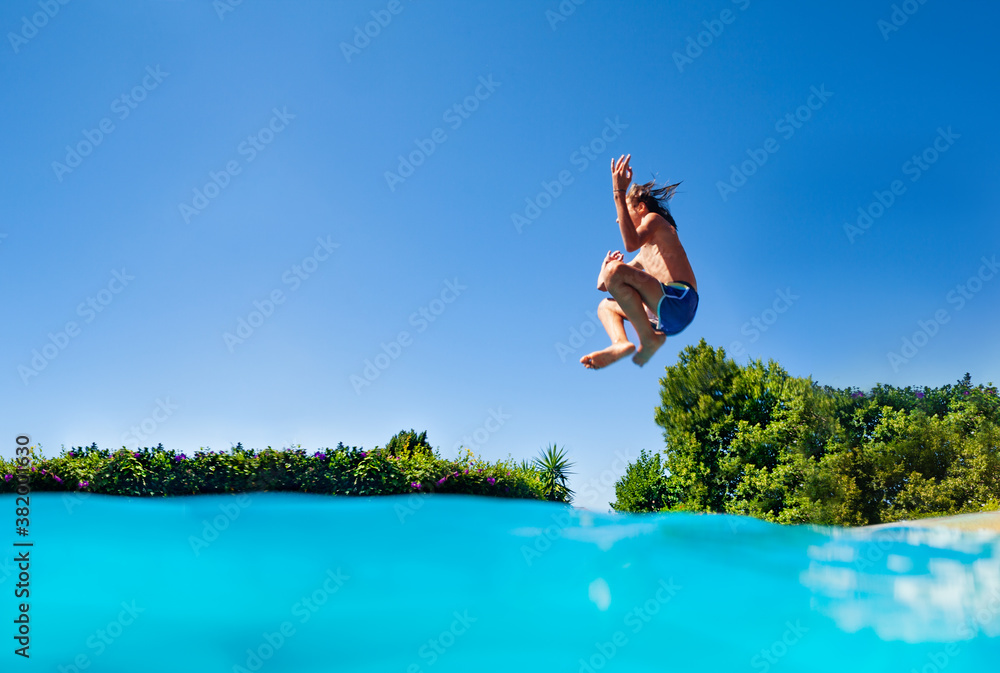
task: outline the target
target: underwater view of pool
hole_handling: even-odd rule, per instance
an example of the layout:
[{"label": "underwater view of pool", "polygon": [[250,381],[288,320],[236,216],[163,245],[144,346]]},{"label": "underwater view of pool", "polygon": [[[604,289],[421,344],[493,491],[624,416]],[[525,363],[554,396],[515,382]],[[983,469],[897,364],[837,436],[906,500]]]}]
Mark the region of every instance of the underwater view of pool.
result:
[{"label": "underwater view of pool", "polygon": [[[31,496],[31,539],[10,537],[31,547],[8,547],[0,572],[5,640],[10,648],[20,602],[30,603],[30,658],[22,669],[57,672],[390,671],[401,673],[460,671],[950,671],[994,671],[1000,649],[1000,537],[940,528],[835,529],[776,525],[739,517],[683,514],[629,515],[600,514],[551,503],[440,495],[356,498],[274,493],[147,499],[39,492]],[[14,551],[30,554],[30,598],[14,598],[19,574]],[[14,496],[2,496],[2,511],[14,511]]]}]

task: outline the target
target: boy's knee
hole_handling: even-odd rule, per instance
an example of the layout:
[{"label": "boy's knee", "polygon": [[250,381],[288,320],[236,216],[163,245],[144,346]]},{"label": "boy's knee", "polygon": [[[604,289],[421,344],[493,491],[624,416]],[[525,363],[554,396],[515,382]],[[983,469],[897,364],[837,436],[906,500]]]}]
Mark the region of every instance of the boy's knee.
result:
[{"label": "boy's knee", "polygon": [[612,282],[619,283],[627,273],[630,267],[622,262],[617,261],[610,263],[607,273],[607,282],[610,283]]}]

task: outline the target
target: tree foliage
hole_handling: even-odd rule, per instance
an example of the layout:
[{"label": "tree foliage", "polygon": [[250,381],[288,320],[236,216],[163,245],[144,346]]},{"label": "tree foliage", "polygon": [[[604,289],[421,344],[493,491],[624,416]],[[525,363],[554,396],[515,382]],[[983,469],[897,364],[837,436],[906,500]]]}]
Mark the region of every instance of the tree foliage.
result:
[{"label": "tree foliage", "polygon": [[627,466],[626,473],[616,486],[616,501],[611,505],[616,511],[635,513],[657,511],[664,508],[676,507],[679,503],[678,494],[671,486],[663,470],[660,453],[642,450],[637,461]]},{"label": "tree foliage", "polygon": [[741,366],[703,341],[682,351],[678,363],[665,369],[655,419],[664,431],[666,450],[661,454],[643,455],[616,485],[617,511],[653,511],[664,509],[745,514],[776,522],[863,525],[932,515],[1000,508],[1000,400],[993,385],[973,385],[969,373],[955,384],[934,388],[901,388],[880,384],[868,391],[821,386],[810,379],[790,376],[777,362],[754,360]]}]

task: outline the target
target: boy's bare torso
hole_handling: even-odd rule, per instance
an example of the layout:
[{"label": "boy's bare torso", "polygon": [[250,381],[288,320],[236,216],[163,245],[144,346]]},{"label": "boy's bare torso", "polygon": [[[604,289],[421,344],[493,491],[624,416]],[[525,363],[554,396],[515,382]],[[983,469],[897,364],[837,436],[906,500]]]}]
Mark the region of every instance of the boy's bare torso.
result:
[{"label": "boy's bare torso", "polygon": [[674,227],[658,214],[653,214],[646,216],[653,218],[652,235],[647,243],[641,246],[638,252],[637,259],[643,270],[664,284],[680,281],[689,283],[697,293],[697,283],[687,256]]}]

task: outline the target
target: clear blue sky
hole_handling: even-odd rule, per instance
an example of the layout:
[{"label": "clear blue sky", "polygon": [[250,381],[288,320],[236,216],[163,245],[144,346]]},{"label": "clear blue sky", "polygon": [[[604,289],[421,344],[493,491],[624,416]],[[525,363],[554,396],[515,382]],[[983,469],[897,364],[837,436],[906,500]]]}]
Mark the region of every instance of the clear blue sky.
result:
[{"label": "clear blue sky", "polygon": [[[11,456],[16,434],[25,432],[51,456],[64,445],[203,447],[381,445],[400,428],[424,429],[446,457],[466,435],[488,458],[530,458],[551,441],[566,447],[577,465],[578,504],[605,510],[626,458],[664,445],[653,419],[663,367],[699,338],[747,357],[774,358],[792,373],[837,386],[942,385],[971,372],[975,381],[1000,381],[1000,280],[982,262],[998,255],[995,29],[1000,10],[980,3],[914,2],[895,16],[890,2],[562,2],[496,2],[304,2],[224,1],[69,2],[16,0],[0,7],[4,179],[1,186],[0,262],[6,318],[2,333],[1,454]],[[622,247],[611,196],[609,158],[630,151],[637,179],[684,180],[672,208],[702,292],[697,320],[641,370],[627,360],[599,373],[583,369],[577,359],[607,342],[588,317],[601,298],[594,285],[603,254]],[[928,332],[904,363],[887,356],[922,327]],[[867,229],[857,228],[859,206],[874,215]]]}]

